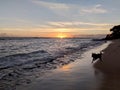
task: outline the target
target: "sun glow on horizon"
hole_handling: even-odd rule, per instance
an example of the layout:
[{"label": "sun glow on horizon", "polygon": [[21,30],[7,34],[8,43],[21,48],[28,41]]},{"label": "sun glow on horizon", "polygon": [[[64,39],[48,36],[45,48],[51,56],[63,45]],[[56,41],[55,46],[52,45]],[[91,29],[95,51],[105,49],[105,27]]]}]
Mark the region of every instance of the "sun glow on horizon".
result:
[{"label": "sun glow on horizon", "polygon": [[61,38],[65,38],[69,37],[65,34],[61,33],[59,34],[55,37],[60,38],[63,39]]}]

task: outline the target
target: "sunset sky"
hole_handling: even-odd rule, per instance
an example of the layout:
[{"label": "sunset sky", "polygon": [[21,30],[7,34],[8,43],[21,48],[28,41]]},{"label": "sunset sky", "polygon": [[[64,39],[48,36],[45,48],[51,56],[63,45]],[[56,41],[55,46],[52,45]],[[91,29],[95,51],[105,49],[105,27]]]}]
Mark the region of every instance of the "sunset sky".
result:
[{"label": "sunset sky", "polygon": [[68,36],[76,35],[91,34],[105,34],[109,33],[109,29],[113,27],[112,26],[120,24],[120,0],[0,0],[0,35],[3,36],[28,36],[49,37],[56,36],[61,33],[65,34]]}]

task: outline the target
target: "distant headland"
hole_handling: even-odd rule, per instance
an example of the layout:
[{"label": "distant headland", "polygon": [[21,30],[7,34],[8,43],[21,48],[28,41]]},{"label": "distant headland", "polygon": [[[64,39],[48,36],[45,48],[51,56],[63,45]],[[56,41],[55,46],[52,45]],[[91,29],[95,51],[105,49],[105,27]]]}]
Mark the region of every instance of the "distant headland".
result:
[{"label": "distant headland", "polygon": [[120,25],[116,25],[118,26],[114,26],[114,27],[110,29],[110,33],[111,32],[113,33],[106,35],[105,40],[111,40],[116,39],[120,39]]}]

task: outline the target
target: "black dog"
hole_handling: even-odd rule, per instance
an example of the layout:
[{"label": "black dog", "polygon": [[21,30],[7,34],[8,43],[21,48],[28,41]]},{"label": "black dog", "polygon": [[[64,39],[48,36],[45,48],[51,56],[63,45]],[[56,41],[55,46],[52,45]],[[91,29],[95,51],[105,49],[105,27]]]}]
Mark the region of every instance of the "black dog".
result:
[{"label": "black dog", "polygon": [[100,59],[98,60],[102,61],[102,52],[99,53],[95,54],[97,53],[92,53],[92,58],[93,56],[92,64],[95,60]]}]

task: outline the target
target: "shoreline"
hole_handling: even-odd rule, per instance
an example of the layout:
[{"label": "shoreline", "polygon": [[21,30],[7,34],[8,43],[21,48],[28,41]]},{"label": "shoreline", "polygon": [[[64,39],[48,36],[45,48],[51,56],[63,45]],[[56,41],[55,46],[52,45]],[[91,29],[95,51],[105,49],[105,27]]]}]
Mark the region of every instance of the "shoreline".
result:
[{"label": "shoreline", "polygon": [[105,44],[96,47],[85,52],[82,56],[83,57],[79,59],[74,62],[67,65],[65,65],[57,69],[53,70],[52,70],[47,73],[41,78],[38,79],[38,80],[27,85],[19,86],[16,87],[16,90],[50,90],[48,89],[55,90],[81,90],[79,89],[84,90],[95,90],[99,87],[100,81],[101,80],[96,79],[96,75],[95,70],[93,66],[93,64],[91,64],[92,59],[91,54],[93,52],[98,52],[104,49],[108,46],[109,43],[103,43]]}]

